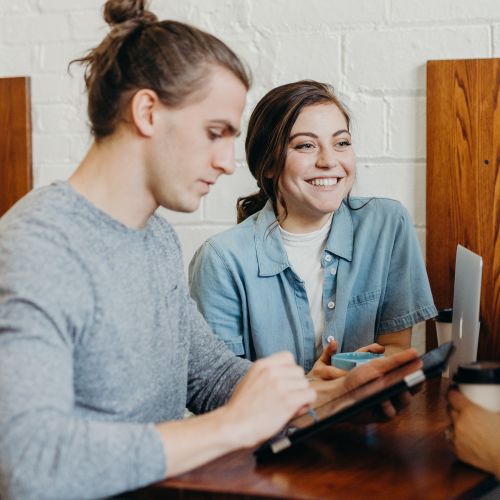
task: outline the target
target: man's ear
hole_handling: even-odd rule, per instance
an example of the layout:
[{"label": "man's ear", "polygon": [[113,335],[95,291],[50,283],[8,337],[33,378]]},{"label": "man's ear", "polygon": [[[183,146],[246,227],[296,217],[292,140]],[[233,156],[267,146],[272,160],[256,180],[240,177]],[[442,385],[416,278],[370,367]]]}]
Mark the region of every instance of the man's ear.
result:
[{"label": "man's ear", "polygon": [[140,134],[146,137],[149,137],[153,135],[154,123],[154,113],[155,109],[160,103],[159,99],[156,93],[149,89],[139,89],[134,95],[130,104],[130,109],[132,121]]}]

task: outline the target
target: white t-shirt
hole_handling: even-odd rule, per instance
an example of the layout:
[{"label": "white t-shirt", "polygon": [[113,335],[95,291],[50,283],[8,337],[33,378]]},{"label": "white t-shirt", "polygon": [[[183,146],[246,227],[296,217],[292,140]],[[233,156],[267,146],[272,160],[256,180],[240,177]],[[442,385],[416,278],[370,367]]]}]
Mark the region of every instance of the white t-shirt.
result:
[{"label": "white t-shirt", "polygon": [[331,225],[332,219],[331,217],[326,224],[320,229],[312,232],[303,234],[291,233],[286,231],[280,227],[280,231],[289,262],[295,272],[304,282],[309,304],[311,316],[314,328],[316,344],[316,352],[319,356],[322,350],[322,337],[324,329],[324,314],[322,304],[323,287],[324,277],[321,261]]}]

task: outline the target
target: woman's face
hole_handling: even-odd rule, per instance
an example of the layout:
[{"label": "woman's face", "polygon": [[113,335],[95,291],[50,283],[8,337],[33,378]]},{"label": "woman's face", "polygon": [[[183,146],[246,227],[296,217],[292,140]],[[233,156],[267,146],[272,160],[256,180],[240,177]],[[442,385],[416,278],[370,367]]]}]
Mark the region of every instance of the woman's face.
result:
[{"label": "woman's face", "polygon": [[[299,233],[309,232],[321,228],[351,190],[355,177],[355,156],[351,143],[351,136],[347,129],[347,120],[340,110],[333,102],[308,106],[301,111],[291,131],[284,169],[278,184],[279,191],[287,206],[288,215],[281,225],[287,231]],[[278,202],[278,216],[285,212]]]}]

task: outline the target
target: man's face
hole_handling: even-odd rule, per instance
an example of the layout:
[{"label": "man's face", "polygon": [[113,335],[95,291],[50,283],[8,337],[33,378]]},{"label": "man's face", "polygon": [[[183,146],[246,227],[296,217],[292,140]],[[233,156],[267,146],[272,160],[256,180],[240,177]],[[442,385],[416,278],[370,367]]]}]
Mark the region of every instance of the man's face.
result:
[{"label": "man's face", "polygon": [[152,143],[147,156],[147,176],[148,186],[157,204],[169,209],[182,212],[191,212],[197,209],[201,199],[221,174],[231,174],[235,169],[234,148],[235,137],[239,134],[240,121],[245,104],[247,90],[241,81],[227,69],[216,66],[212,68],[202,99],[179,108],[171,108],[161,105],[155,116],[155,131]]}]

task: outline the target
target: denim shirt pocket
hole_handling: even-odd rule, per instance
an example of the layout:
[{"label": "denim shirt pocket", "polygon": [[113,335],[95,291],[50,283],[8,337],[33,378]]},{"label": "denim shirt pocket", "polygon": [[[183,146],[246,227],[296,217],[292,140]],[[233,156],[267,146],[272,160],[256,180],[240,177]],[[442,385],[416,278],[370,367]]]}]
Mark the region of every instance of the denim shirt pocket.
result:
[{"label": "denim shirt pocket", "polygon": [[348,303],[347,310],[344,334],[344,338],[342,350],[345,352],[354,351],[375,341],[375,330],[379,305],[379,300],[381,293],[381,288],[364,292],[360,294],[353,296]]}]

